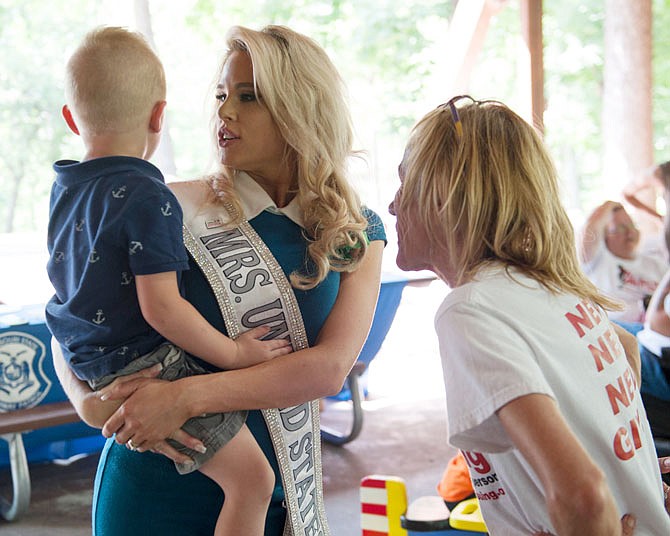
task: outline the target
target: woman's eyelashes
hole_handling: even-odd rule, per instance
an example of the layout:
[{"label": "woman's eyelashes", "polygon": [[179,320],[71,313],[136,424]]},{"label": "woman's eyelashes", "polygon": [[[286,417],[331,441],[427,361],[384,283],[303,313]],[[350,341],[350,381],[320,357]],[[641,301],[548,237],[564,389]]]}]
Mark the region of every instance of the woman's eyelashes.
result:
[{"label": "woman's eyelashes", "polygon": [[[257,100],[258,98],[255,93],[251,92],[244,92],[239,94],[239,98],[240,102],[252,102]],[[225,93],[218,93],[215,95],[215,99],[223,103],[229,96]]]}]

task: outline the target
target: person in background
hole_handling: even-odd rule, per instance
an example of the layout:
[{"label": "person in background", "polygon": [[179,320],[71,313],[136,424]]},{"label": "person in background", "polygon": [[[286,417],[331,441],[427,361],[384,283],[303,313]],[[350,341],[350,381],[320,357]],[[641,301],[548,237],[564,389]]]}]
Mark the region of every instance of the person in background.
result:
[{"label": "person in background", "polygon": [[670,438],[670,269],[663,278],[652,296],[647,311],[643,329],[636,334],[640,344],[641,364],[641,392],[647,411],[654,436],[666,438]]},{"label": "person in background", "polygon": [[[217,73],[217,85],[210,95],[215,106],[214,137],[222,169],[210,177],[170,185],[184,211],[184,233],[190,267],[183,275],[185,297],[216,329],[233,337],[247,326],[268,325],[273,337],[289,338],[296,351],[244,369],[221,371],[166,382],[139,375],[121,379],[97,393],[73,376],[55,351],[55,365],[66,391],[83,418],[110,436],[99,462],[93,501],[93,524],[95,536],[212,535],[221,506],[232,499],[199,472],[179,476],[167,457],[183,463],[188,459],[166,442],[191,416],[250,409],[246,423],[275,472],[275,486],[265,520],[265,536],[328,534],[323,498],[317,400],[339,392],[363,345],[372,321],[380,283],[385,232],[380,217],[363,206],[346,178],[347,159],[351,156],[353,135],[342,80],[324,50],[314,41],[283,26],[268,26],[259,31],[233,26],[226,38],[227,50]],[[137,453],[123,447],[130,440],[141,447]]]},{"label": "person in background", "polygon": [[587,219],[580,234],[579,249],[581,264],[586,275],[603,293],[624,303],[625,309],[618,311],[610,311],[609,316],[634,332],[641,328],[648,299],[654,291],[668,267],[668,263],[661,257],[639,252],[640,233],[622,204],[609,200],[595,208]]},{"label": "person in background", "polygon": [[[670,250],[670,221],[667,217],[667,212],[670,208],[670,160],[647,169],[639,176],[626,185],[622,193],[625,200],[632,206],[649,215],[653,221],[663,226],[664,243],[661,248],[666,259]],[[663,214],[659,212],[658,205],[660,200],[666,208]],[[655,249],[652,245],[649,249]]]},{"label": "person in background", "polygon": [[534,128],[502,103],[458,96],[427,114],[412,129],[399,170],[400,187],[388,210],[395,215],[399,244],[397,263],[402,270],[432,270],[451,287],[435,318],[443,367],[450,444],[463,451],[489,534],[581,534],[609,536],[634,533],[649,536],[670,533],[670,522],[652,436],[638,391],[639,373],[635,337],[609,321],[606,311],[620,306],[596,288],[579,268],[572,225],[560,201],[557,173],[542,140]]}]

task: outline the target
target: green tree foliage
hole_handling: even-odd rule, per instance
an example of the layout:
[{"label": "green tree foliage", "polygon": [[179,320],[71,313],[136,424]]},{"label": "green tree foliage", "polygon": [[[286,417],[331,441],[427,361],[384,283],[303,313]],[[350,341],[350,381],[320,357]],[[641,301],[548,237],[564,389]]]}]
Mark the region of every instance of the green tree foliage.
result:
[{"label": "green tree foliage", "polygon": [[602,201],[600,192],[603,142],[601,128],[604,45],[603,39],[604,15],[602,2],[583,2],[579,0],[566,0],[560,3],[545,2],[546,14],[544,18],[545,54],[545,90],[547,105],[545,120],[547,126],[546,138],[559,167],[559,171],[566,185],[572,185],[572,208],[584,207],[589,208]]},{"label": "green tree foliage", "polygon": [[656,161],[662,162],[670,160],[670,53],[670,0],[653,0],[653,7],[654,12],[653,25],[654,38],[653,51],[653,79],[654,89],[653,98],[654,144]]},{"label": "green tree foliage", "polygon": [[423,52],[433,45],[433,39],[422,30],[426,22],[441,20],[445,30],[453,9],[454,1],[422,0],[380,0],[364,2],[353,0],[297,0],[293,2],[278,0],[249,0],[243,3],[229,2],[224,5],[213,0],[198,0],[187,20],[188,24],[214,46],[222,46],[222,35],[231,24],[238,24],[257,29],[267,24],[283,24],[309,35],[322,45],[333,59],[346,82],[358,81],[365,85],[382,105],[386,113],[387,127],[394,132],[399,128],[408,128],[418,117],[407,108],[406,101],[415,101],[423,89],[432,65]]},{"label": "green tree foliage", "polygon": [[[80,140],[68,130],[59,113],[63,104],[63,74],[65,61],[84,33],[99,23],[106,5],[104,1],[75,0],[47,2],[40,0],[0,0],[0,46],[4,52],[0,56],[0,185],[0,232],[45,231],[48,214],[48,197],[53,178],[51,164],[59,158],[78,158],[82,151]],[[129,15],[126,25],[131,22]]]},{"label": "green tree foliage", "polygon": [[[545,72],[545,136],[563,179],[566,202],[575,214],[587,212],[602,201],[602,190],[607,178],[602,176],[602,156],[603,144],[601,123],[604,55],[604,6],[602,1],[563,0],[559,2],[543,1],[544,68]],[[492,96],[514,105],[514,79],[516,74],[520,31],[520,16],[518,2],[510,2],[492,22],[481,58],[473,77],[473,93]],[[655,161],[670,160],[670,58],[666,52],[670,47],[670,0],[653,0],[653,94]],[[491,76],[496,77],[491,85]]]},{"label": "green tree foliage", "polygon": [[67,9],[44,9],[45,3],[38,0],[5,1],[0,4],[0,48],[5,52],[0,55],[0,175],[3,188],[0,188],[0,230],[6,232],[37,229],[43,225],[47,217],[47,199],[52,180],[51,163],[59,157],[69,135],[60,116],[60,110],[63,103],[62,74],[65,52],[73,41],[73,35],[79,36],[77,29],[85,23],[87,11],[83,2],[70,2]]},{"label": "green tree foliage", "polygon": [[[233,23],[258,28],[270,23],[285,24],[314,38],[325,47],[348,84],[359,147],[370,152],[368,169],[360,174],[374,177],[363,185],[383,209],[397,184],[395,170],[408,130],[417,118],[450,95],[442,95],[435,74],[444,66],[444,39],[456,0],[244,0],[186,0],[169,4],[150,1],[156,45],[167,71],[169,124],[180,179],[202,175],[213,163],[211,134],[208,122],[213,110],[213,78],[223,49],[225,32]],[[133,26],[131,0],[0,0],[0,85],[0,228],[0,232],[45,229],[52,161],[81,154],[80,141],[66,129],[59,112],[63,103],[62,76],[64,62],[85,31],[106,19],[110,11],[125,13],[125,24]],[[599,0],[564,0],[560,2],[545,1],[543,24],[545,49],[546,137],[565,183],[568,203],[574,211],[588,210],[599,197],[602,164],[601,109],[603,54],[603,2]],[[518,95],[519,52],[521,47],[519,0],[511,0],[491,21],[484,48],[473,71],[471,93],[478,97],[496,98],[515,106]],[[670,160],[670,31],[670,0],[654,0],[654,141],[657,160]]]}]

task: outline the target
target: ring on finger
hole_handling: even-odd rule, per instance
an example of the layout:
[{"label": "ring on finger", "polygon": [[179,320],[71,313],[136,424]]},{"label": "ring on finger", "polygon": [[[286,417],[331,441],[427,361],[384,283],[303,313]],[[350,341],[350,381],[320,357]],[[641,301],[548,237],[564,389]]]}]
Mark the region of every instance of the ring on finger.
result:
[{"label": "ring on finger", "polygon": [[138,447],[137,446],[133,444],[132,439],[129,439],[126,443],[127,448],[132,451],[137,451]]}]

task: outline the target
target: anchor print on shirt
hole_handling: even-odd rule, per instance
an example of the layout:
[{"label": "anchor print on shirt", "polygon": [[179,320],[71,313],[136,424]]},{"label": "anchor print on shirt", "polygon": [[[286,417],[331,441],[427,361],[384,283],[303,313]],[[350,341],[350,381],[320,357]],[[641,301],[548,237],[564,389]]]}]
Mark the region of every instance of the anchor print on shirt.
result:
[{"label": "anchor print on shirt", "polygon": [[129,285],[133,280],[133,276],[129,274],[130,273],[124,271],[121,275],[121,285],[124,286]]},{"label": "anchor print on shirt", "polygon": [[131,241],[129,251],[130,255],[133,255],[137,253],[137,251],[141,251],[143,248],[142,243],[138,241]]},{"label": "anchor print on shirt", "polygon": [[161,212],[163,215],[164,216],[171,216],[172,214],[171,205],[169,201],[167,201],[164,206],[161,207]]},{"label": "anchor print on shirt", "polygon": [[53,255],[53,259],[54,263],[58,264],[64,261],[65,260],[65,256],[64,252],[60,251],[55,251]]},{"label": "anchor print on shirt", "polygon": [[75,231],[79,232],[83,231],[85,224],[85,219],[80,219],[82,220],[78,220],[75,224]]},{"label": "anchor print on shirt", "polygon": [[114,190],[113,188],[112,192],[112,196],[117,199],[120,199],[125,197],[125,193],[127,189],[128,188],[124,185]]},{"label": "anchor print on shirt", "polygon": [[99,262],[100,258],[95,249],[92,249],[89,255],[88,262],[91,263]]},{"label": "anchor print on shirt", "polygon": [[105,322],[106,318],[102,309],[98,309],[95,316],[92,320],[92,322],[98,325],[103,324],[101,323]]}]

